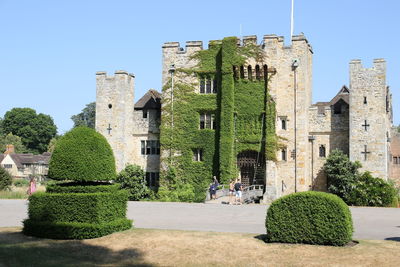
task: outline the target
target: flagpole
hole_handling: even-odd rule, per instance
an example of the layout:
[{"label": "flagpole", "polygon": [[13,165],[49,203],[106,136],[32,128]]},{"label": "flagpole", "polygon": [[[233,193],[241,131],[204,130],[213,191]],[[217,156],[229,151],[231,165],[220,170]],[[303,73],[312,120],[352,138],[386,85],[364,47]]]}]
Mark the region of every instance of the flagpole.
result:
[{"label": "flagpole", "polygon": [[292,40],[293,35],[294,21],[294,0],[292,0],[291,5],[291,24],[290,37],[291,42]]}]

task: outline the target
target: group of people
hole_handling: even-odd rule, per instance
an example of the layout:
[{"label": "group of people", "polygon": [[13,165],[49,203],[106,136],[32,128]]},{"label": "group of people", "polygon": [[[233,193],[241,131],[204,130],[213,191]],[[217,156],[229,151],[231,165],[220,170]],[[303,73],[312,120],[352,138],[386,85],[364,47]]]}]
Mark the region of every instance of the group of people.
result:
[{"label": "group of people", "polygon": [[[236,180],[232,180],[229,185],[229,204],[242,204],[242,192],[243,188],[241,183],[241,179],[237,178]],[[219,185],[218,181],[214,175],[213,178],[213,183],[210,184],[209,190],[210,194],[210,198],[211,200],[215,200],[217,198],[216,193]]]}]

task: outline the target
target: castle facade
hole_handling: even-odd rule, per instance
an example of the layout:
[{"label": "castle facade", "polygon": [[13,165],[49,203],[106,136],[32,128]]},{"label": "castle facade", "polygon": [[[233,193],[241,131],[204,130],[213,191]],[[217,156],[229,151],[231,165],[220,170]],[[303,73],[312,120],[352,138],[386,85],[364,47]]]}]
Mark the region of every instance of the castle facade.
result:
[{"label": "castle facade", "polygon": [[393,176],[394,165],[391,145],[393,141],[391,94],[386,82],[386,62],[382,59],[374,60],[372,68],[364,68],[360,60],[352,60],[349,65],[349,86],[342,86],[334,98],[327,102],[312,103],[312,47],[303,35],[293,37],[291,46],[285,46],[283,38],[275,35],[264,35],[260,46],[256,36],[245,36],[242,40],[232,37],[210,42],[207,50],[201,41],[189,41],[184,48],[177,42],[166,42],[162,48],[162,94],[154,90],[149,91],[134,105],[134,75],[118,70],[113,77],[103,72],[96,73],[96,130],[105,136],[114,150],[118,171],[130,162],[144,167],[148,183],[151,187],[170,186],[171,182],[161,175],[171,168],[176,169],[176,178],[182,183],[190,185],[189,189],[194,191],[194,201],[201,201],[204,197],[206,188],[215,174],[223,184],[239,176],[245,186],[258,184],[264,186],[263,202],[269,202],[285,194],[313,189],[326,191],[326,178],[322,170],[326,158],[332,150],[339,149],[348,155],[352,161],[361,161],[363,168],[386,180]]}]

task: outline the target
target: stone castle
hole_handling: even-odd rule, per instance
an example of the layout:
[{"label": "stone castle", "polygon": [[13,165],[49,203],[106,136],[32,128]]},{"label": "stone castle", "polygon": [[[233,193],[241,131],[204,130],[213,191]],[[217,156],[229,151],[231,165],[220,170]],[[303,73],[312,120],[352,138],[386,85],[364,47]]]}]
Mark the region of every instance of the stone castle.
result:
[{"label": "stone castle", "polygon": [[[283,37],[272,35],[264,35],[260,46],[256,36],[246,36],[241,40],[235,38],[235,49],[257,48],[261,56],[247,55],[241,64],[232,63],[223,41],[210,41],[208,49],[204,49],[202,41],[188,41],[183,49],[178,42],[166,42],[162,48],[162,79],[163,89],[161,94],[154,90],[149,91],[134,105],[134,75],[123,71],[117,71],[114,76],[109,76],[104,72],[96,72],[96,130],[106,137],[114,151],[118,172],[128,163],[139,164],[145,171],[148,184],[155,189],[160,185],[160,173],[173,165],[180,170],[183,181],[193,184],[195,190],[205,191],[214,174],[225,184],[238,173],[245,185],[260,184],[264,186],[264,203],[289,193],[314,189],[326,191],[326,180],[322,168],[326,158],[333,149],[341,149],[353,161],[360,161],[365,169],[384,179],[399,178],[400,155],[392,155],[392,150],[398,153],[398,149],[391,148],[391,144],[399,138],[394,132],[392,122],[393,117],[390,90],[386,83],[386,62],[382,59],[375,59],[372,68],[365,68],[360,60],[352,60],[349,65],[349,86],[344,85],[330,102],[312,103],[312,66],[313,50],[304,35],[293,36],[291,46],[285,46]],[[275,157],[267,158],[268,142],[267,132],[272,129],[279,139]],[[197,55],[209,51],[218,51],[211,69],[201,69],[200,64],[205,65]],[[268,114],[267,97],[273,104],[275,112]],[[267,116],[273,117],[273,124],[267,122]],[[232,84],[232,91],[227,87]]]}]

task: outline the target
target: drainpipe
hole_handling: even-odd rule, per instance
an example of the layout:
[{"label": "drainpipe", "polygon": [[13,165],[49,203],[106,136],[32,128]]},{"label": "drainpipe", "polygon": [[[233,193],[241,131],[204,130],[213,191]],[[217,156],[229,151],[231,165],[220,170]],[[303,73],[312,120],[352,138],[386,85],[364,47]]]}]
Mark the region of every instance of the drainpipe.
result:
[{"label": "drainpipe", "polygon": [[296,59],[295,58],[292,62],[292,69],[294,73],[294,87],[293,85],[294,91],[294,158],[295,164],[294,169],[295,181],[295,192],[297,192],[297,109],[296,111],[297,103],[297,73],[296,71],[299,64],[299,61]]}]

